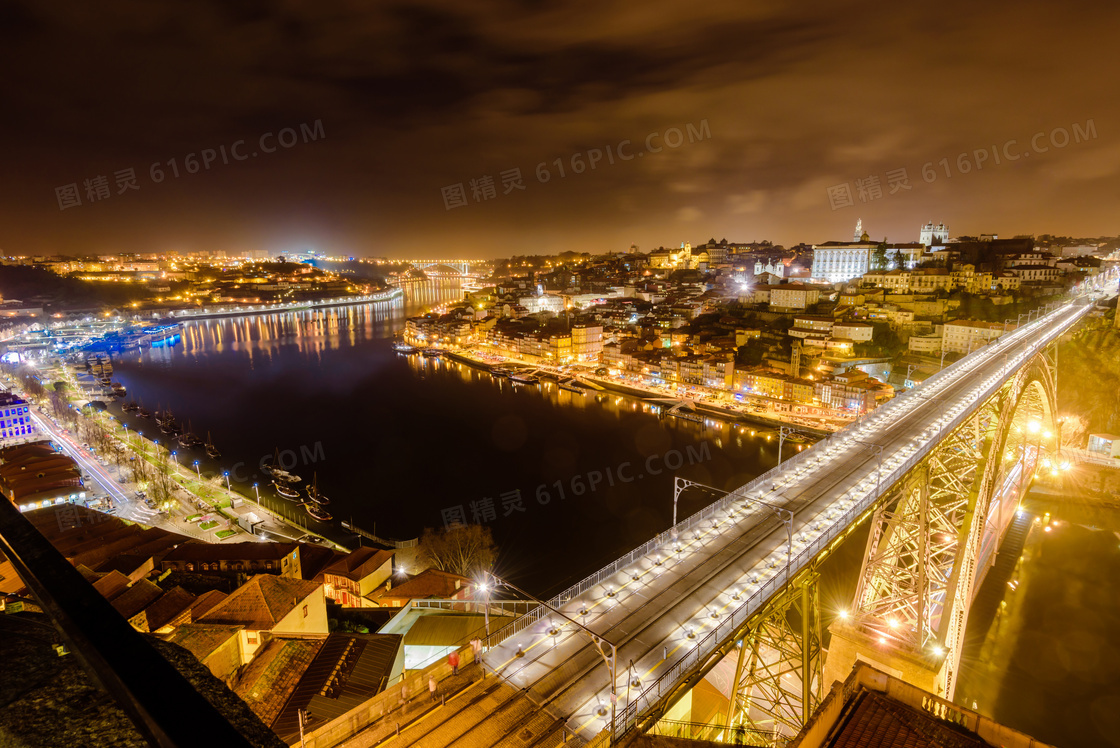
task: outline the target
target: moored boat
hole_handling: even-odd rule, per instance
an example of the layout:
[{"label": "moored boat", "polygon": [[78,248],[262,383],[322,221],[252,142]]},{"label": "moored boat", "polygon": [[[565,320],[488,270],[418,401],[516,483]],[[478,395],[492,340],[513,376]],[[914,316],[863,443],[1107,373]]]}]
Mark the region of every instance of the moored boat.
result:
[{"label": "moored boat", "polygon": [[319,490],[317,484],[317,474],[314,474],[313,483],[307,490],[308,498],[313,502],[321,506],[329,505],[330,501],[329,498],[325,497]]},{"label": "moored boat", "polygon": [[412,345],[399,341],[394,341],[392,345],[393,350],[399,353],[410,354],[416,352],[417,349]]},{"label": "moored boat", "polygon": [[326,522],[334,518],[329,512],[319,505],[314,503],[309,502],[303,504],[303,506],[310,516],[319,521]]},{"label": "moored boat", "polygon": [[211,458],[216,459],[221,457],[221,453],[213,443],[209,432],[207,432],[207,439],[205,443],[205,450],[207,455]]},{"label": "moored boat", "polygon": [[589,394],[590,389],[572,380],[561,381],[558,386],[562,389],[578,394],[585,395]]},{"label": "moored boat", "polygon": [[273,484],[277,494],[284,498],[294,500],[299,500],[300,494],[298,490],[284,481],[274,480]]},{"label": "moored boat", "polygon": [[534,384],[538,384],[540,380],[537,375],[517,372],[511,372],[509,375],[510,380],[516,383],[529,385]]}]

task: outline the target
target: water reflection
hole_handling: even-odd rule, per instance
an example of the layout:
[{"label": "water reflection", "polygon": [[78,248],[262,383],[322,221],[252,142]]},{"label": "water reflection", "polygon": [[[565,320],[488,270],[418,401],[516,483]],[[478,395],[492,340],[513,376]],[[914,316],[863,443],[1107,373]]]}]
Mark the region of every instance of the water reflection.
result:
[{"label": "water reflection", "polygon": [[[715,419],[700,423],[658,415],[656,406],[611,394],[576,394],[548,381],[527,388],[453,361],[395,354],[389,344],[392,334],[424,306],[460,297],[456,287],[413,284],[405,302],[195,321],[184,325],[182,345],[124,356],[114,374],[148,409],[168,408],[202,435],[209,431],[224,457],[212,470],[229,470],[239,463],[247,485],[258,481],[263,495],[270,496],[265,476],[254,473],[260,459],[278,448],[296,453],[321,444],[322,460],[294,468],[309,481],[315,472],[337,518],[389,537],[409,538],[457,513],[490,525],[502,550],[501,571],[542,591],[592,571],[667,527],[672,510],[672,475],[727,489],[749,480],[774,462],[777,443]],[[576,494],[571,486],[624,464],[634,466],[632,480]],[[697,489],[681,496],[681,517],[714,500],[715,493]],[[131,429],[154,431],[154,423],[123,415]],[[684,455],[679,465],[663,463],[669,453]],[[184,451],[179,458],[188,462],[207,459]],[[689,463],[689,448],[705,457]],[[508,505],[519,494],[521,509]],[[575,542],[582,551],[566,552]],[[569,488],[561,496],[556,483]]]}]

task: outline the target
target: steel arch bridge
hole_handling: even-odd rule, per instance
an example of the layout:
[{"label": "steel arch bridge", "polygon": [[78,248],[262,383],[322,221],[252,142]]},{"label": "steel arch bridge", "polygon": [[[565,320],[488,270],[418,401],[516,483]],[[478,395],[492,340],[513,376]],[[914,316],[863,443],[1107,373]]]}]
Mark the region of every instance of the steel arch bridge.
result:
[{"label": "steel arch bridge", "polygon": [[470,275],[472,271],[486,264],[484,261],[442,260],[413,260],[409,262],[416,270],[427,271],[437,268],[446,267],[458,271],[462,276]]},{"label": "steel arch bridge", "polygon": [[[857,657],[900,672],[912,683],[952,697],[969,607],[988,556],[1015,511],[1041,454],[1057,432],[1054,403],[1055,343],[1090,307],[1069,302],[1007,334],[853,424],[719,500],[487,638],[487,665],[559,720],[579,725],[582,738],[609,736],[616,744],[650,728],[687,692],[717,665],[733,663],[733,698],[727,728],[743,725],[751,735],[795,733],[809,718],[838,669],[845,676]],[[827,659],[821,647],[821,614],[816,582],[820,563],[867,520],[873,523],[855,597],[846,620],[835,623]],[[595,643],[580,637],[577,628],[595,631]]]},{"label": "steel arch bridge", "polygon": [[[675,702],[729,655],[735,658],[733,698],[726,725],[729,737],[740,724],[748,735],[796,734],[819,704],[831,682],[844,679],[858,658],[901,673],[908,681],[951,699],[970,605],[979,584],[980,551],[993,549],[1017,509],[1019,498],[1030,483],[1020,476],[1032,475],[1045,434],[1057,434],[1053,348],[1047,346],[949,428],[939,428],[930,449],[877,491],[878,497],[815,554],[790,579],[737,627],[729,627],[709,655],[684,668],[674,687],[646,706],[634,702],[634,722],[615,726],[616,735],[630,727],[649,729]],[[819,565],[854,531],[870,518],[872,526],[853,606],[831,629],[832,642],[826,659],[822,645],[821,611],[817,586]],[[1003,490],[1011,477],[1013,493]]]}]

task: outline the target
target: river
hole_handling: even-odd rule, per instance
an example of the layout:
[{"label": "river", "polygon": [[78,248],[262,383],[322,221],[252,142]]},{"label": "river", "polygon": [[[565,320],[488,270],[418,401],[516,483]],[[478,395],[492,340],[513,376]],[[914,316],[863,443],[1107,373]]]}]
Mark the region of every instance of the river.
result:
[{"label": "river", "polygon": [[[712,420],[703,424],[657,416],[637,400],[613,395],[569,393],[552,383],[526,388],[458,363],[394,353],[389,344],[407,317],[430,305],[460,297],[454,284],[409,284],[405,299],[392,305],[359,306],[186,322],[180,344],[117,356],[114,377],[150,410],[167,408],[204,439],[208,432],[224,456],[216,465],[199,453],[178,454],[179,462],[218,472],[226,470],[252,494],[251,483],[258,482],[266,502],[303,518],[312,529],[322,529],[291,504],[276,499],[259,468],[260,459],[280,450],[282,462],[308,481],[317,479],[335,517],[386,537],[409,538],[456,517],[489,525],[500,550],[497,572],[542,594],[563,588],[670,526],[673,508],[673,475],[726,490],[742,484],[776,463],[776,445],[746,428]],[[717,498],[715,492],[694,487],[681,495],[679,513],[684,517]],[[111,411],[135,430],[156,431],[153,422],[122,414],[116,404]]]}]

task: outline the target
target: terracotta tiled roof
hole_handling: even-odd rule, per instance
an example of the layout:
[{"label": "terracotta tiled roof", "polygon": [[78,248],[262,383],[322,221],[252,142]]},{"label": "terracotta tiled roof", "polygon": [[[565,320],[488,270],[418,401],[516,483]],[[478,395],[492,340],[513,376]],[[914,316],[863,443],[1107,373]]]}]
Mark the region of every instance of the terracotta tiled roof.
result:
[{"label": "terracotta tiled roof", "polygon": [[185,648],[193,654],[201,662],[245,627],[236,625],[205,624],[193,623],[178,627],[168,640]]},{"label": "terracotta tiled roof", "polygon": [[219,590],[209,590],[196,598],[191,605],[192,620],[197,620],[226,598],[227,594]]},{"label": "terracotta tiled roof", "polygon": [[141,579],[126,590],[111,600],[111,604],[126,620],[130,619],[157,599],[163,594],[163,590],[147,579]]},{"label": "terracotta tiled roof", "polygon": [[316,582],[294,579],[267,574],[261,574],[253,577],[199,619],[200,622],[234,624],[240,624],[251,630],[270,630],[303,600],[315,591],[320,585]]},{"label": "terracotta tiled roof", "polygon": [[94,588],[110,601],[125,591],[130,583],[129,578],[117,571],[112,571],[102,576],[93,583]]},{"label": "terracotta tiled roof", "polygon": [[181,544],[165,556],[164,561],[189,561],[208,562],[226,560],[277,560],[292,552],[298,545],[294,543],[274,543],[244,542],[229,544],[215,544],[196,541],[190,541]]},{"label": "terracotta tiled roof", "polygon": [[263,650],[259,652],[241,676],[234,690],[267,725],[272,724],[316,655],[327,639],[288,639],[278,638],[270,640]]},{"label": "terracotta tiled roof", "polygon": [[171,622],[185,612],[197,597],[179,586],[175,586],[149,605],[138,615],[129,621],[142,630],[150,632],[156,631]]},{"label": "terracotta tiled roof", "polygon": [[[369,595],[370,599],[375,600],[381,598],[419,599],[426,598],[448,598],[473,583],[468,578],[434,569],[428,569],[400,584],[394,584],[388,591],[383,585]],[[459,582],[459,589],[455,586]]]},{"label": "terracotta tiled roof", "polygon": [[846,720],[827,744],[828,748],[866,748],[870,746],[877,748],[989,748],[989,744],[972,733],[874,692],[864,692],[858,699],[858,704],[850,713]]},{"label": "terracotta tiled roof", "polygon": [[394,552],[366,547],[362,547],[342,557],[323,570],[323,574],[330,574],[345,577],[354,581],[359,581],[364,577],[372,573],[394,557]]}]

